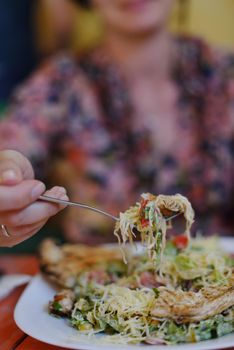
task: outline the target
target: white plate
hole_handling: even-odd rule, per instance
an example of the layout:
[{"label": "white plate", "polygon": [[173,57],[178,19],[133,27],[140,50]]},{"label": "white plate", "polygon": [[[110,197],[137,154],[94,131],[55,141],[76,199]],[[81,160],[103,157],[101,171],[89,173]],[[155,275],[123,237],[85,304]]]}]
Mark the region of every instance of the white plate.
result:
[{"label": "white plate", "polygon": [[[102,334],[93,337],[89,337],[81,334],[69,325],[67,321],[63,319],[50,316],[47,311],[47,307],[48,301],[52,299],[56,291],[38,274],[30,283],[20,298],[16,306],[14,314],[15,321],[20,329],[32,337],[46,343],[71,349],[88,350],[100,350],[104,349],[109,350],[135,350],[139,348],[142,350],[197,350],[221,349],[234,346],[234,333],[225,336],[217,339],[205,341],[193,344],[185,344],[169,346],[149,345],[121,345],[105,344],[101,343]],[[234,238],[225,238],[221,240],[221,245],[229,252],[234,252]]]}]

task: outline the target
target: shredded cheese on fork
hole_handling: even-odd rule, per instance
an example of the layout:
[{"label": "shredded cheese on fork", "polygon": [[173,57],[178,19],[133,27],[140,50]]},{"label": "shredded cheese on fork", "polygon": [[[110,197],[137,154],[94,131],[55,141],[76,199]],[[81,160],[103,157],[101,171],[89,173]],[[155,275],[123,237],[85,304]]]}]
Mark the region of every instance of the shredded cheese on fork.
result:
[{"label": "shredded cheese on fork", "polygon": [[[168,196],[170,195],[162,195],[154,196],[148,193],[141,195],[142,199],[141,203],[136,203],[136,205],[131,207],[123,213],[120,213],[119,221],[116,224],[114,232],[118,239],[119,243],[125,244],[127,242],[133,243],[133,239],[135,238],[137,233],[140,233],[142,244],[146,246],[148,250],[150,259],[155,262],[156,270],[160,270],[160,266],[163,259],[163,253],[165,249],[166,241],[166,234],[168,226],[166,219],[163,214],[165,210],[176,213],[183,213],[186,221],[186,228],[185,233],[189,241],[190,237],[190,231],[194,218],[194,212],[190,203],[187,198],[179,194]],[[125,263],[126,259],[123,253]]]}]

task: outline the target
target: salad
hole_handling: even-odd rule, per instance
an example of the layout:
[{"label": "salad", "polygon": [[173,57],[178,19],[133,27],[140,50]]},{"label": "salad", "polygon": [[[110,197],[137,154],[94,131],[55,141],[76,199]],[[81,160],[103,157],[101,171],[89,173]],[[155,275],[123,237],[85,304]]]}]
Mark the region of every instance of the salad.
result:
[{"label": "salad", "polygon": [[[126,223],[127,230],[122,236],[121,227],[119,233],[125,242],[131,237],[129,232],[142,235],[144,244],[140,246],[140,251],[136,251],[134,247],[128,245],[125,250],[126,264],[123,260],[118,247],[89,247],[81,245],[66,244],[61,246],[56,245],[53,241],[45,241],[41,248],[41,267],[44,274],[47,278],[59,285],[60,290],[49,303],[49,312],[53,315],[69,319],[70,324],[80,332],[90,335],[98,333],[104,334],[103,341],[114,343],[128,343],[169,344],[193,342],[219,337],[234,331],[234,259],[220,248],[218,237],[205,238],[201,237],[190,238],[189,232],[194,216],[190,203],[181,196],[170,198],[163,196],[156,202],[157,197],[148,194],[143,196],[143,200],[130,210],[120,224]],[[169,214],[173,212],[182,212],[187,220],[187,232],[183,235],[178,235],[166,240],[164,245],[162,229],[164,225],[160,220],[165,220],[166,210]],[[141,227],[146,229],[142,234]],[[151,234],[155,239],[152,243]],[[176,210],[174,205],[177,200]]]}]

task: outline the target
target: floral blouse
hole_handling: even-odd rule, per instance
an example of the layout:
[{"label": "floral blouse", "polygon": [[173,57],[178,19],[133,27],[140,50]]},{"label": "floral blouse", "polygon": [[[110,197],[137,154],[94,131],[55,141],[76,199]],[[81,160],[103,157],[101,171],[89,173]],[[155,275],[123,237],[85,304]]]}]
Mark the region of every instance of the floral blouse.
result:
[{"label": "floral blouse", "polygon": [[[24,85],[17,90],[12,100],[8,115],[0,124],[0,148],[11,148],[19,150],[31,159],[34,165],[36,176],[54,185],[64,185],[70,193],[70,198],[103,208],[117,215],[139,199],[139,195],[143,192],[170,194],[181,193],[188,197],[196,211],[196,221],[193,231],[198,229],[204,233],[234,234],[233,165],[234,82],[234,56],[220,54],[198,39],[182,37],[174,39],[177,46],[177,55],[172,73],[172,77],[178,91],[176,128],[177,142],[170,152],[159,151],[152,140],[153,136],[150,128],[134,129],[134,113],[126,84],[119,68],[110,62],[102,50],[98,50],[78,59],[63,55],[56,56],[39,69]],[[73,209],[66,209],[63,221],[63,226],[69,240],[90,241],[112,240],[113,222],[89,211]]]}]

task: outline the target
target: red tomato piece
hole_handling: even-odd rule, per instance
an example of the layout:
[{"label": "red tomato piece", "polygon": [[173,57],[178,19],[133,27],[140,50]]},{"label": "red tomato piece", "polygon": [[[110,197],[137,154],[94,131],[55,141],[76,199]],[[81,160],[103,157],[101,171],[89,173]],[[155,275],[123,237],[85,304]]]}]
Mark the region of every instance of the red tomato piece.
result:
[{"label": "red tomato piece", "polygon": [[144,227],[148,226],[149,224],[149,220],[144,218],[142,218],[141,221],[141,226]]},{"label": "red tomato piece", "polygon": [[140,205],[141,203],[140,208],[140,209],[144,209],[149,201],[150,200],[145,199],[147,200],[144,199],[141,199]]},{"label": "red tomato piece", "polygon": [[187,247],[188,243],[188,237],[186,235],[182,234],[180,235],[179,235],[173,238],[172,241],[174,244],[178,249],[183,249]]}]

